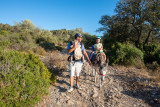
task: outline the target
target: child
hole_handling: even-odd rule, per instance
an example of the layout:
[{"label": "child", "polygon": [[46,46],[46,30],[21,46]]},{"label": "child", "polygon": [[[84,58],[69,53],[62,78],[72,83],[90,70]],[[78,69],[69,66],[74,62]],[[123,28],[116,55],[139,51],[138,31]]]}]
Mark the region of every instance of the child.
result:
[{"label": "child", "polygon": [[[77,41],[72,41],[73,46],[72,44],[70,47],[71,48],[75,47],[74,46],[74,42],[77,43],[79,42]],[[70,60],[72,63],[73,59],[73,55],[75,54],[71,55]],[[84,56],[82,56],[82,60],[84,64],[85,61]]]},{"label": "child", "polygon": [[[101,43],[100,42],[101,37],[99,36],[97,36],[96,39],[96,44],[94,44],[94,48],[96,53],[98,52],[102,52],[100,53],[104,56],[105,62],[106,60],[106,56],[104,52],[103,51],[103,47]],[[92,58],[92,57],[94,53],[95,52],[93,52],[90,58]]]}]

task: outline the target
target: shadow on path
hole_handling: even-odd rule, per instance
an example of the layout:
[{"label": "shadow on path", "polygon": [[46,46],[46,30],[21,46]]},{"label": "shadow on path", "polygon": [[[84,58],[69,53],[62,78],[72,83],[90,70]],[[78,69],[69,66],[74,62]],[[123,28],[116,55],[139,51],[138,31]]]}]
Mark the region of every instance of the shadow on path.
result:
[{"label": "shadow on path", "polygon": [[156,86],[151,86],[150,87],[149,82],[151,82],[151,79],[148,79],[144,77],[138,77],[133,74],[134,75],[120,75],[116,74],[118,75],[111,75],[111,77],[115,78],[113,79],[118,79],[118,81],[120,81],[126,84],[122,87],[128,87],[123,91],[122,92],[122,93],[132,97],[134,98],[141,99],[146,103],[150,105],[151,106],[156,107],[160,107],[160,89],[155,85]]}]

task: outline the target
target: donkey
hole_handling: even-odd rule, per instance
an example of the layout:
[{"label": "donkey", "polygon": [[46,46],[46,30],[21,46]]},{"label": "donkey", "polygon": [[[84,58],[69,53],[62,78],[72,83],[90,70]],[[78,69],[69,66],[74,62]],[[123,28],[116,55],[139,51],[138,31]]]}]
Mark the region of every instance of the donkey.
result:
[{"label": "donkey", "polygon": [[101,89],[102,83],[102,82],[105,78],[106,72],[107,72],[107,68],[109,60],[107,57],[107,65],[103,56],[99,51],[98,53],[96,53],[93,57],[92,63],[93,67],[92,71],[93,70],[94,79],[96,83],[96,77],[98,73],[99,77],[99,86]]}]

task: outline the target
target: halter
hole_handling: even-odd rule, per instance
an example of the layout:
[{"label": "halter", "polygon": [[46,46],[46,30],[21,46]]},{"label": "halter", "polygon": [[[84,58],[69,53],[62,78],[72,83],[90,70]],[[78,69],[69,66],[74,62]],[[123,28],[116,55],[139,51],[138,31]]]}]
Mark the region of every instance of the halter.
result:
[{"label": "halter", "polygon": [[101,73],[99,69],[99,71],[99,75],[106,76],[102,74]]}]

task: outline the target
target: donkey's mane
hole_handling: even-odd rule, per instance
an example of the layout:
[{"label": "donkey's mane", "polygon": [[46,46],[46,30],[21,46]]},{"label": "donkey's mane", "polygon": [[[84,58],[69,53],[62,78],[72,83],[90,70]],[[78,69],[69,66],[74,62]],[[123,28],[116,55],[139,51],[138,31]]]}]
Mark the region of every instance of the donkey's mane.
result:
[{"label": "donkey's mane", "polygon": [[94,67],[100,67],[101,69],[105,66],[106,66],[105,60],[102,54],[100,53],[99,53],[95,54],[95,56],[93,58],[92,63]]}]

